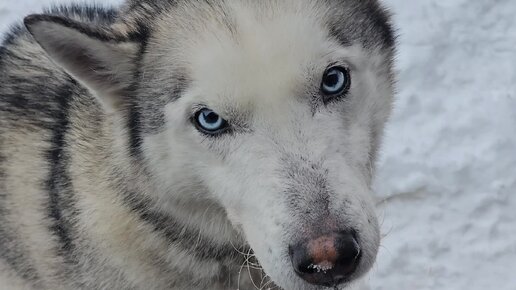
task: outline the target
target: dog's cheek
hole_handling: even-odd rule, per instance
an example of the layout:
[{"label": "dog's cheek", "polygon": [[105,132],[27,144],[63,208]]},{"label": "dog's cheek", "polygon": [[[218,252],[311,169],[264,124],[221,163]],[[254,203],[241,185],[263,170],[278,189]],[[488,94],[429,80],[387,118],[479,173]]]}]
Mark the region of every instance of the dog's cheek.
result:
[{"label": "dog's cheek", "polygon": [[255,200],[254,205],[250,203],[247,211],[243,213],[242,220],[242,227],[246,239],[253,250],[257,259],[267,275],[271,277],[277,284],[291,283],[293,281],[297,280],[293,271],[288,254],[288,245],[290,241],[288,234],[288,225],[293,226],[295,222],[292,215],[288,211],[281,200],[274,200],[271,195],[268,200],[262,197],[261,203]]}]

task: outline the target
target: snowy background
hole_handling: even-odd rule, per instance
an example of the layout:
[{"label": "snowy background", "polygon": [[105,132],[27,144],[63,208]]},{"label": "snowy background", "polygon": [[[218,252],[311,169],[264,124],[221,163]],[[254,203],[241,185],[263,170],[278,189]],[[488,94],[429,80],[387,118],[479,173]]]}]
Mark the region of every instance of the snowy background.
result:
[{"label": "snowy background", "polygon": [[[373,290],[516,290],[516,0],[383,0],[395,15],[395,22],[400,34],[400,44],[398,62],[399,76],[399,92],[394,115],[389,125],[376,184],[377,199],[385,201],[378,206],[385,236],[377,264],[369,280]],[[37,12],[51,0],[0,0],[0,31],[29,12]],[[117,4],[121,0],[109,0]]]}]

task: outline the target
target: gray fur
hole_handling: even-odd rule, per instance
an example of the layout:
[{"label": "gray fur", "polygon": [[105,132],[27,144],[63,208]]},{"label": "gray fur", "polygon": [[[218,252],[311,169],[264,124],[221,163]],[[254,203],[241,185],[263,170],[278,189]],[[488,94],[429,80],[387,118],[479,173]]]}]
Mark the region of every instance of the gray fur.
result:
[{"label": "gray fur", "polygon": [[[269,124],[270,130],[253,127],[254,107],[244,109],[221,102],[222,114],[232,121],[232,136],[202,141],[218,162],[235,164],[255,156],[274,168],[255,166],[257,179],[230,189],[236,192],[247,187],[258,188],[261,182],[272,181],[264,190],[276,191],[281,198],[269,208],[283,208],[270,227],[284,234],[279,240],[288,244],[307,238],[304,228],[319,228],[324,235],[326,224],[331,227],[357,217],[357,221],[346,224],[340,230],[356,230],[353,224],[362,224],[363,217],[371,227],[357,230],[365,249],[364,262],[353,279],[358,279],[368,271],[375,259],[377,248],[377,225],[366,199],[357,193],[367,189],[371,181],[376,153],[392,101],[394,37],[387,12],[375,0],[302,0],[308,4],[291,8],[275,0],[267,0],[258,5],[248,0],[206,1],[128,0],[119,10],[80,6],[59,7],[25,19],[26,27],[16,26],[6,37],[0,49],[0,282],[13,289],[235,289],[254,289],[253,282],[265,275],[271,276],[276,284],[295,289],[321,289],[304,283],[288,274],[281,282],[266,266],[263,272],[242,266],[253,252],[256,235],[234,215],[241,208],[220,195],[197,169],[198,163],[166,164],[174,153],[164,150],[169,130],[167,110],[174,107],[195,85],[191,64],[173,51],[180,51],[213,29],[215,35],[240,44],[244,28],[236,7],[250,7],[256,10],[256,18],[266,23],[271,15],[306,9],[308,14],[320,17],[330,39],[351,50],[358,46],[362,53],[378,60],[370,65],[381,80],[377,84],[386,88],[386,94],[367,108],[368,122],[360,125],[367,137],[366,161],[340,148],[334,152],[347,161],[341,172],[353,172],[357,184],[350,185],[324,152],[311,149],[317,142],[317,128],[301,132],[303,119],[343,116],[341,121],[329,122],[343,132],[352,131],[358,111],[350,107],[366,107],[357,95],[329,105],[323,104],[318,92],[310,88],[317,80],[310,75],[294,100],[285,100],[307,108],[307,117],[295,116],[290,133]],[[264,152],[252,149],[252,145],[240,136],[256,135],[269,145]],[[171,184],[159,174],[175,166],[182,177],[170,176]],[[282,259],[286,251],[267,246],[270,255]],[[339,144],[345,149],[354,140],[342,140]],[[260,227],[264,240],[273,235]],[[261,263],[263,251],[259,250],[255,262]],[[340,188],[353,193],[342,198]],[[328,140],[327,148],[335,146]],[[236,153],[243,157],[232,159]]]}]

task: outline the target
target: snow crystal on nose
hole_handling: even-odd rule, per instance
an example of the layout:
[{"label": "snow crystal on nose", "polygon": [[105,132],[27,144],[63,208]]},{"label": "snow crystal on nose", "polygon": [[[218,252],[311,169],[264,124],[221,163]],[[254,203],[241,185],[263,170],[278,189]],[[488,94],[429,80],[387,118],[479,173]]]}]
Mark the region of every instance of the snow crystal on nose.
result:
[{"label": "snow crystal on nose", "polygon": [[323,261],[322,263],[316,264],[317,265],[312,264],[308,266],[309,269],[313,269],[317,271],[318,273],[322,272],[325,273],[330,270],[334,267],[333,263],[332,263],[328,261]]}]

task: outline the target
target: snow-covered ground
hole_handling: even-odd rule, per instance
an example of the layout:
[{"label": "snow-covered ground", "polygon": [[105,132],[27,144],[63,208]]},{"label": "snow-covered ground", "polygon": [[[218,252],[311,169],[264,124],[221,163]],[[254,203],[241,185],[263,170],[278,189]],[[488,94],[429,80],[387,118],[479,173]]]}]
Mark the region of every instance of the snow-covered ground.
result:
[{"label": "snow-covered ground", "polygon": [[399,57],[400,83],[396,110],[389,127],[382,161],[378,172],[377,191],[380,196],[404,195],[393,199],[381,208],[384,219],[383,228],[386,235],[376,269],[372,276],[373,289],[395,290],[451,289],[456,290],[516,290],[516,0],[427,0],[421,1],[385,0],[396,15],[395,19],[401,35]]},{"label": "snow-covered ground", "polygon": [[[369,279],[373,290],[512,290],[516,289],[516,0],[383,0],[395,15],[395,22],[400,34],[400,43],[398,67],[400,72],[398,100],[392,120],[389,124],[376,184],[377,195],[387,201],[379,206],[385,236],[378,262]],[[0,0],[0,31],[5,30],[8,24],[26,14],[40,10],[50,0]],[[121,0],[109,0],[117,4]]]}]

